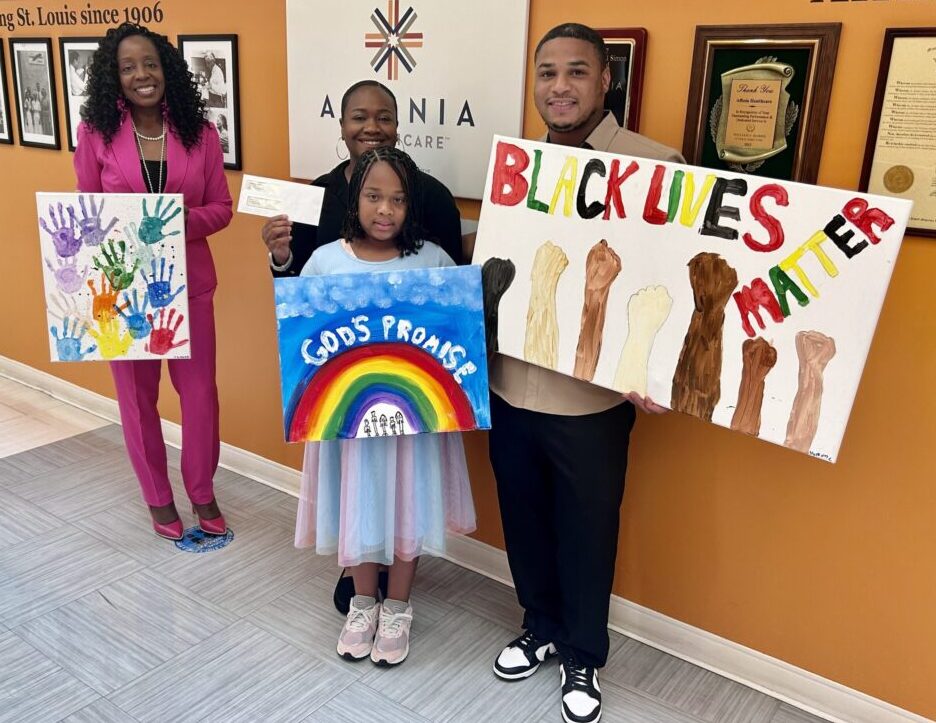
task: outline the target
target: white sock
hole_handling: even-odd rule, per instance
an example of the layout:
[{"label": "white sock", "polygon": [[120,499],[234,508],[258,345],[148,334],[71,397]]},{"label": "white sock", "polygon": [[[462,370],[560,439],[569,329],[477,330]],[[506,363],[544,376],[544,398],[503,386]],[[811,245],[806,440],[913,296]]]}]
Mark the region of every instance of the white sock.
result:
[{"label": "white sock", "polygon": [[374,597],[361,595],[355,595],[352,599],[352,603],[354,607],[360,610],[370,609],[375,606],[377,601]]},{"label": "white sock", "polygon": [[402,601],[386,598],[383,603],[383,607],[391,613],[396,614],[405,613],[409,605],[408,601]]}]

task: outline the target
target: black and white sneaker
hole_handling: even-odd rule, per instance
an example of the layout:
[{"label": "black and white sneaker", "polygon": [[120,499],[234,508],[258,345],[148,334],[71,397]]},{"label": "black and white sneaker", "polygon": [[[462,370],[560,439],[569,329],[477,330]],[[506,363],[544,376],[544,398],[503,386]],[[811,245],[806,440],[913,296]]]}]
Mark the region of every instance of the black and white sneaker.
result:
[{"label": "black and white sneaker", "polygon": [[569,659],[563,659],[560,670],[562,701],[562,718],[567,723],[596,723],[601,718],[601,696],[596,668],[579,665]]},{"label": "black and white sneaker", "polygon": [[498,656],[494,663],[493,670],[498,677],[505,680],[518,680],[526,678],[534,674],[542,662],[557,654],[555,646],[550,642],[538,639],[531,631],[525,633],[507,645]]}]

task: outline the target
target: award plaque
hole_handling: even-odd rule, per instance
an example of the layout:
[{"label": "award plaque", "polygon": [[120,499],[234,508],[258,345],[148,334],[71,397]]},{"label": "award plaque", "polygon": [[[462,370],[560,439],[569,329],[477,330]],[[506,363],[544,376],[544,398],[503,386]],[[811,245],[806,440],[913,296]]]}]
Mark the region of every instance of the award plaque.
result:
[{"label": "award plaque", "polygon": [[867,192],[910,199],[914,204],[907,233],[936,238],[936,93],[936,27],[925,28],[888,28],[886,32],[862,171],[860,188]]},{"label": "award plaque", "polygon": [[697,26],[683,147],[683,153],[688,163],[778,179],[814,183],[817,175],[841,24],[799,24],[793,25],[735,26]]},{"label": "award plaque", "polygon": [[615,29],[598,29],[599,34],[604,38],[608,53],[608,59],[611,81],[605,100],[605,110],[613,113],[619,125],[632,131],[638,132],[643,78],[647,41],[647,32],[645,28],[617,28]]}]

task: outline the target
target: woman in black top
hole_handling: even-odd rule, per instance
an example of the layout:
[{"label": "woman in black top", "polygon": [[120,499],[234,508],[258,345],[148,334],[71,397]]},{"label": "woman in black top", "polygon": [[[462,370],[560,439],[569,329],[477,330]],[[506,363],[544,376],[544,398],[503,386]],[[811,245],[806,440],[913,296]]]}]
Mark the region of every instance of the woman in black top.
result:
[{"label": "woman in black top", "polygon": [[[395,145],[398,140],[398,118],[396,98],[390,90],[377,81],[367,80],[353,84],[344,94],[341,104],[341,134],[350,154],[349,160],[342,162],[330,172],[314,180],[312,184],[325,189],[320,221],[318,227],[292,222],[284,215],[272,217],[263,226],[262,237],[269,250],[269,260],[273,276],[297,276],[316,248],[339,239],[349,203],[349,180],[360,155],[374,147]],[[453,196],[443,183],[420,171],[424,224],[431,237],[459,264],[463,260],[460,218]]]}]

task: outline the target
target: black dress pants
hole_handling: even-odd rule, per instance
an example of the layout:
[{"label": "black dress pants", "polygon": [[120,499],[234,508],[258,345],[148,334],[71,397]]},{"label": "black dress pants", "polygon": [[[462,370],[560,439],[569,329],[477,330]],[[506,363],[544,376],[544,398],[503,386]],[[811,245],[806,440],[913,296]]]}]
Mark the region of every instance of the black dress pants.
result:
[{"label": "black dress pants", "polygon": [[516,408],[491,393],[492,427],[490,434],[490,458],[496,479],[508,558],[520,605],[525,609],[523,626],[541,639],[552,641],[563,656],[572,658],[582,665],[601,667],[606,663],[609,643],[607,625],[619,530],[619,510],[623,495],[629,435],[635,419],[635,407],[627,402],[603,412],[581,416],[553,415]]}]

